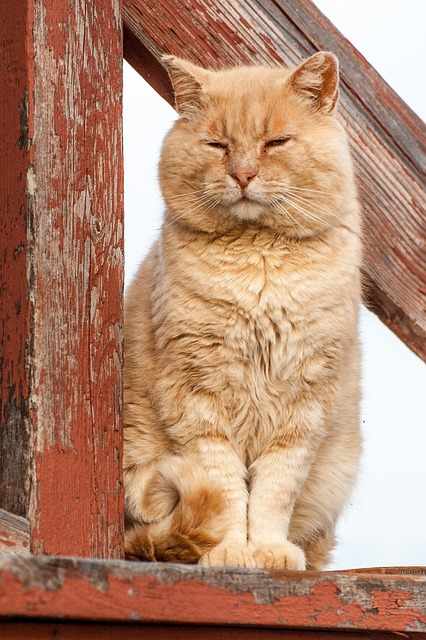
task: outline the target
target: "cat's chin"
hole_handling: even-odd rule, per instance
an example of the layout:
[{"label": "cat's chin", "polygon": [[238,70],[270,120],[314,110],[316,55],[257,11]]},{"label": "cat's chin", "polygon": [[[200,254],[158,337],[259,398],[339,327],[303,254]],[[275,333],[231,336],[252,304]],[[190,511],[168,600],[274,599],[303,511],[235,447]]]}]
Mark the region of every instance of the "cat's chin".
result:
[{"label": "cat's chin", "polygon": [[261,203],[254,202],[244,198],[232,206],[232,215],[239,220],[242,221],[256,222],[261,218],[265,211],[264,207]]}]

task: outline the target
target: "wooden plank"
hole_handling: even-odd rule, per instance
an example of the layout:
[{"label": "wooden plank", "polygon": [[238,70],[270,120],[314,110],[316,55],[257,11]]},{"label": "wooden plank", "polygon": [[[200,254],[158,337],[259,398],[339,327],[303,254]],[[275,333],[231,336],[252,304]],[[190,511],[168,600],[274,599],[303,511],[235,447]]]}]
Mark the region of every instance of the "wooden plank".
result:
[{"label": "wooden plank", "polygon": [[29,554],[30,546],[30,530],[29,521],[25,518],[12,514],[0,508],[0,554],[8,554],[12,553]]},{"label": "wooden plank", "polygon": [[422,575],[405,575],[292,572],[271,573],[254,569],[217,568],[185,565],[139,563],[25,556],[0,556],[0,615],[6,618],[48,618],[110,622],[139,622],[148,624],[223,625],[284,629],[359,631],[365,632],[382,631],[413,634],[426,633],[426,577]]},{"label": "wooden plank", "polygon": [[365,266],[367,303],[377,314],[413,351],[426,360],[426,205],[425,197],[426,143],[426,126],[391,89],[371,66],[329,22],[309,0],[210,0],[206,2],[183,0],[124,0],[123,13],[126,37],[125,56],[167,100],[173,101],[165,70],[160,71],[158,63],[162,53],[171,53],[185,57],[205,66],[215,67],[240,63],[257,63],[294,65],[321,48],[334,51],[339,56],[342,77],[340,115],[350,135],[365,214],[365,235],[366,255]]},{"label": "wooden plank", "polygon": [[[82,640],[96,640],[105,636],[109,640],[370,640],[374,638],[378,640],[401,640],[401,634],[368,632],[356,633],[347,632],[307,631],[272,629],[255,629],[247,627],[211,627],[195,625],[181,626],[174,625],[128,624],[99,624],[69,622],[65,623],[51,622],[2,622],[1,627],[2,640],[74,640],[78,638]],[[413,639],[422,640],[426,639],[426,633],[410,634],[404,633],[403,637],[407,640]]]},{"label": "wooden plank", "polygon": [[66,0],[24,0],[19,3],[7,3],[1,8],[7,23],[1,39],[3,77],[0,94],[5,96],[10,131],[3,146],[8,160],[1,182],[8,185],[1,208],[2,283],[5,288],[5,311],[2,329],[2,480],[7,475],[2,507],[31,520],[31,552],[104,557],[122,556],[121,415],[123,244],[122,88],[122,33],[120,0],[81,0],[71,4]]}]

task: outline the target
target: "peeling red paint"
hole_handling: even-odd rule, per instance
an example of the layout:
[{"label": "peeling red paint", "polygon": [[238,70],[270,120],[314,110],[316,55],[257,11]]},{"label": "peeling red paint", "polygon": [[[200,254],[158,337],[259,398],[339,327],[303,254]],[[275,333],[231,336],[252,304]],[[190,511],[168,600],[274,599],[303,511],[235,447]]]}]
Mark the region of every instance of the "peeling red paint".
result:
[{"label": "peeling red paint", "polygon": [[426,612],[419,610],[412,606],[412,598],[411,594],[403,591],[373,591],[371,599],[372,606],[382,612],[380,616],[380,628],[384,630],[393,625],[391,621],[394,617],[398,619],[398,624],[404,624],[406,629],[415,627],[420,622],[426,623]]},{"label": "peeling red paint", "polygon": [[[15,3],[3,8],[0,24],[0,155],[3,161],[0,173],[0,400],[0,506],[24,517],[28,508],[29,494],[21,484],[28,476],[29,433],[26,419],[30,381],[27,360],[31,347],[29,336],[29,325],[31,314],[31,304],[27,287],[28,221],[29,195],[27,191],[27,171],[31,161],[31,143],[33,132],[30,114],[32,106],[32,79],[25,62],[32,55],[31,44],[25,38],[32,13],[31,3]],[[11,447],[13,459],[9,460]]]},{"label": "peeling red paint", "polygon": [[23,567],[0,571],[0,611],[4,615],[111,621],[139,620],[145,622],[168,623],[263,626],[314,629],[378,630],[398,632],[415,632],[426,631],[426,616],[423,593],[426,579],[417,577],[353,575],[330,574],[290,573],[287,578],[273,579],[265,572],[234,572],[230,569],[204,569],[202,573],[195,567],[178,567],[171,565],[166,569],[160,565],[119,564],[81,561],[70,565],[70,561],[41,561],[38,574],[32,567],[30,575]]},{"label": "peeling red paint", "polygon": [[31,551],[102,557],[122,556],[123,498],[121,487],[121,402],[123,246],[123,191],[121,130],[122,86],[121,0],[83,0],[74,4],[66,0],[26,0],[3,9],[8,27],[1,32],[2,69],[1,88],[7,104],[6,141],[8,168],[1,176],[2,224],[0,260],[6,275],[0,279],[8,294],[1,296],[0,332],[2,339],[2,415],[7,427],[1,431],[3,445],[0,489],[6,488],[0,505],[31,520]]},{"label": "peeling red paint", "polygon": [[34,378],[32,400],[35,440],[33,489],[31,507],[32,531],[31,548],[33,552],[98,557],[120,557],[122,552],[123,495],[119,489],[121,473],[121,433],[119,429],[121,397],[123,253],[121,114],[122,79],[120,5],[118,0],[75,3],[71,5],[65,0],[36,0],[34,18],[35,68],[34,97],[36,146],[34,166],[38,188],[34,217],[35,243],[33,254],[36,296]]}]

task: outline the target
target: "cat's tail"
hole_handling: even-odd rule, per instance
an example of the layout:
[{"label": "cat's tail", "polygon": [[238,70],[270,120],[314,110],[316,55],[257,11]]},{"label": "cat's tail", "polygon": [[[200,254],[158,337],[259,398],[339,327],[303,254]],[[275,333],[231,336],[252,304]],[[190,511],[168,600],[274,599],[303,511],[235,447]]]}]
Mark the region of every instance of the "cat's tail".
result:
[{"label": "cat's tail", "polygon": [[149,482],[143,497],[143,511],[149,515],[150,523],[135,524],[126,532],[125,549],[126,558],[131,560],[164,561],[183,563],[197,563],[200,558],[221,541],[225,532],[225,498],[219,487],[212,485],[201,467],[181,458],[172,457],[159,466]]}]

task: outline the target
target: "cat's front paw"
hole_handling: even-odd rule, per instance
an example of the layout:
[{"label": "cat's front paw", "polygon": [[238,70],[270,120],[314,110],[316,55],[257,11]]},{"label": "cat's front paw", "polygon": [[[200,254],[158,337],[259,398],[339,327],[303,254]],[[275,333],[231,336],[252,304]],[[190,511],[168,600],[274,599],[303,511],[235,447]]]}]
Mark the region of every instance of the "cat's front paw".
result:
[{"label": "cat's front paw", "polygon": [[257,566],[252,554],[248,547],[232,544],[219,544],[201,557],[199,561],[199,564],[207,566],[223,566],[244,567],[248,568]]},{"label": "cat's front paw", "polygon": [[299,547],[288,541],[283,543],[261,546],[252,546],[252,555],[255,561],[255,566],[259,568],[270,570],[282,569],[291,570],[305,570],[306,562],[304,553]]}]

